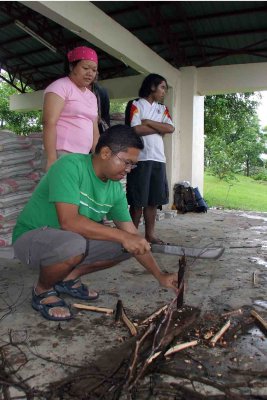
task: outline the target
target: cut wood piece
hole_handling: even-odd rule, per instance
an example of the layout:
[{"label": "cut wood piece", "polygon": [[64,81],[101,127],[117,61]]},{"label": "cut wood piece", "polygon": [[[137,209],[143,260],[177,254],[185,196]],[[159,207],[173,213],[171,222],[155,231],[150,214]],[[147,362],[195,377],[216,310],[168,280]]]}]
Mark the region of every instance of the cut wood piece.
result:
[{"label": "cut wood piece", "polygon": [[164,311],[166,310],[167,306],[168,305],[164,305],[164,306],[157,310],[149,316],[144,320],[138,323],[139,327],[140,325],[144,325],[148,323],[149,322],[150,322]]},{"label": "cut wood piece", "polygon": [[254,310],[252,310],[251,313],[252,316],[256,319],[259,324],[261,328],[263,328],[265,335],[267,335],[267,322]]},{"label": "cut wood piece", "polygon": [[228,320],[223,326],[213,337],[210,342],[213,347],[215,346],[217,342],[230,326],[231,324],[230,320]]},{"label": "cut wood piece", "polygon": [[242,310],[241,308],[239,309],[227,312],[221,315],[224,317],[228,317],[240,315],[244,312]]},{"label": "cut wood piece", "polygon": [[136,327],[128,317],[123,306],[123,304],[121,300],[118,300],[115,311],[115,323],[121,322],[122,320],[129,330],[132,336],[136,336],[137,334],[137,329]]},{"label": "cut wood piece", "polygon": [[146,362],[147,364],[148,365],[161,354],[161,351],[157,352],[148,358]]},{"label": "cut wood piece", "polygon": [[73,304],[73,307],[84,310],[95,312],[103,313],[111,315],[114,311],[112,309],[99,307],[85,305],[83,304],[82,304],[77,303]]},{"label": "cut wood piece", "polygon": [[172,354],[180,351],[186,348],[196,346],[198,344],[198,340],[194,340],[194,341],[187,342],[178,344],[172,347],[166,352],[164,354],[165,358],[166,357]]},{"label": "cut wood piece", "polygon": [[129,329],[132,336],[136,336],[137,334],[137,330],[133,323],[132,322],[127,316],[123,307],[122,308],[122,320],[128,328]]}]

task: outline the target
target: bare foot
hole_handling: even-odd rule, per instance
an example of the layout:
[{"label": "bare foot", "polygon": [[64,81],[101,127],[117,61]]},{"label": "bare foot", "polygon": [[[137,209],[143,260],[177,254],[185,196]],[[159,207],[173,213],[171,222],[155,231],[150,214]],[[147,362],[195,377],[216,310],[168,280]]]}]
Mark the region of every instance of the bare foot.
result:
[{"label": "bare foot", "polygon": [[154,237],[149,237],[151,238],[146,237],[146,240],[151,244],[157,244],[162,245],[167,244],[164,241],[158,238]]}]

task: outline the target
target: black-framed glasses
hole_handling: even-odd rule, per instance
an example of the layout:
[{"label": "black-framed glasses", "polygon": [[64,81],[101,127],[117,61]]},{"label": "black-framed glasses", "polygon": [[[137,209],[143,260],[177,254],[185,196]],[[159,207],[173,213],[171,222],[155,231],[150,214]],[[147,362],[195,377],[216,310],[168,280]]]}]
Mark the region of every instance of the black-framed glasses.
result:
[{"label": "black-framed glasses", "polygon": [[125,160],[121,158],[115,153],[112,154],[115,155],[123,164],[124,162],[125,168],[125,169],[132,170],[136,168],[137,166],[137,164],[130,162],[132,161]]}]

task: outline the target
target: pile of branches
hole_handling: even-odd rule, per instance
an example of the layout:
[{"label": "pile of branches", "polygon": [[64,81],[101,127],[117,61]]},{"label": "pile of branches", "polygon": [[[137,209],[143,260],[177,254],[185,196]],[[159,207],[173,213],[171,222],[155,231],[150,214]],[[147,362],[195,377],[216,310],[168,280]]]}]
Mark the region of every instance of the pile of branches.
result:
[{"label": "pile of branches", "polygon": [[[256,318],[265,330],[265,321],[254,311],[246,310],[246,316],[241,309],[220,315],[213,315],[200,317],[200,310],[183,305],[185,258],[179,260],[178,280],[179,284],[177,297],[142,321],[134,325],[128,318],[120,300],[115,315],[115,323],[119,316],[134,336],[119,347],[106,352],[94,363],[84,366],[74,374],[59,382],[53,383],[44,391],[31,388],[28,382],[33,376],[23,380],[20,376],[20,370],[26,367],[28,360],[25,353],[21,349],[20,344],[10,332],[9,342],[0,347],[0,382],[2,386],[2,399],[7,400],[105,400],[116,400],[155,399],[156,394],[161,399],[171,400],[188,399],[192,400],[205,399],[215,400],[226,399],[239,400],[243,399],[264,398],[259,396],[254,397],[251,393],[240,396],[236,389],[241,389],[247,384],[243,380],[226,384],[210,376],[192,368],[189,372],[170,363],[170,357],[182,350],[195,346],[199,346],[199,351],[205,347],[226,346],[242,327],[251,324]],[[21,360],[19,367],[14,369],[6,356],[11,347],[17,350]],[[256,372],[250,371],[250,378],[247,383],[248,387],[253,387],[253,379],[260,377],[266,386],[267,371]],[[202,394],[194,387],[197,382],[213,389],[213,395]],[[162,379],[162,374],[176,379],[172,379],[171,383]],[[191,383],[191,387],[185,384],[185,379]],[[141,397],[147,392],[146,397]],[[236,316],[237,320],[233,321]]]}]

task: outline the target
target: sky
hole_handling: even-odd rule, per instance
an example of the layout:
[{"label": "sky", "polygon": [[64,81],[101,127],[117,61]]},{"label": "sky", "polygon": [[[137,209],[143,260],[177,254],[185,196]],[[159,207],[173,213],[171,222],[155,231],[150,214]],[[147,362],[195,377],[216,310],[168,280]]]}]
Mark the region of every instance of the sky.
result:
[{"label": "sky", "polygon": [[267,91],[263,91],[261,92],[260,92],[262,96],[261,104],[258,108],[258,116],[260,120],[260,124],[262,127],[267,126]]}]

